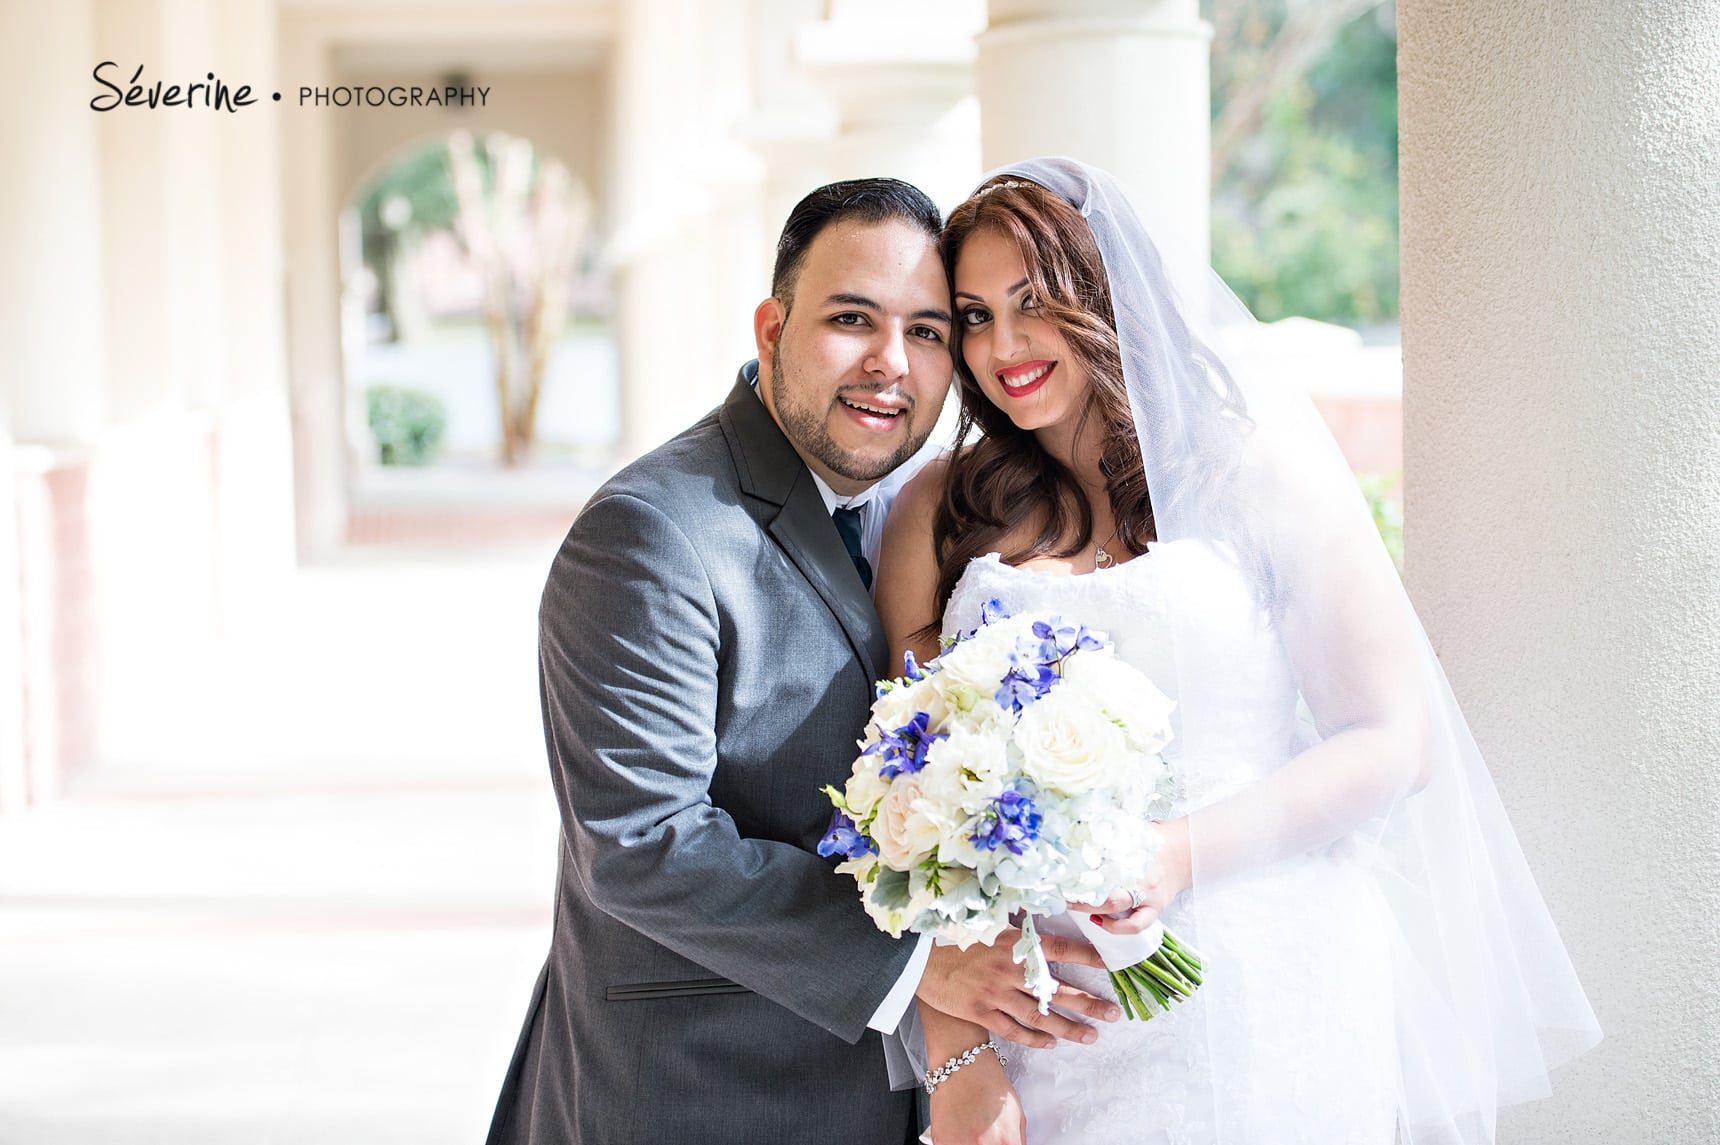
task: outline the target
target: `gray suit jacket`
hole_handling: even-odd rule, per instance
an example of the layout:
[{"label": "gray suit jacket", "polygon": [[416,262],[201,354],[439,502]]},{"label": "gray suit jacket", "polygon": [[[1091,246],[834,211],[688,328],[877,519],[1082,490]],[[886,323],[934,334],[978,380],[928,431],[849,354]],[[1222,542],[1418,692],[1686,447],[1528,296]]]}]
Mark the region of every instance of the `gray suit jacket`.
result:
[{"label": "gray suit jacket", "polygon": [[879,621],[808,471],[742,374],[724,405],[693,427],[617,474],[581,511],[555,560],[540,607],[540,689],[548,752],[563,825],[554,937],[490,1128],[490,1145],[686,1145],[824,1142],[900,1145],[918,1133],[915,1094],[890,1091],[881,1042],[865,1025],[906,966],[914,944],[881,934],[859,907],[853,882],[814,852],[832,811],[819,788],[845,780],[887,652]]}]

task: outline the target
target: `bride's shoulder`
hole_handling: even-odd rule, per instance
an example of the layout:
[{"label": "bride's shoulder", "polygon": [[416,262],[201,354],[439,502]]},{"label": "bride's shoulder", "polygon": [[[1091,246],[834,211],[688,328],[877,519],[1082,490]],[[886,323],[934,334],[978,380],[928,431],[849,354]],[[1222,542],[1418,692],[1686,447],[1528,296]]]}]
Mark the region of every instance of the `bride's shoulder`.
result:
[{"label": "bride's shoulder", "polygon": [[949,454],[943,454],[929,460],[897,491],[889,510],[889,520],[893,528],[903,524],[929,530],[942,497],[949,469]]}]

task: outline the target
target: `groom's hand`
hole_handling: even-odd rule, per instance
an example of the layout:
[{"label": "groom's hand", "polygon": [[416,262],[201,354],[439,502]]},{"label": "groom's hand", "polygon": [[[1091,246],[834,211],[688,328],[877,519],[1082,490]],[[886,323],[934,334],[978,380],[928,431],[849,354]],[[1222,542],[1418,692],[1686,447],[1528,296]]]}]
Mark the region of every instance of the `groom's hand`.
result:
[{"label": "groom's hand", "polygon": [[[1012,960],[1011,950],[1020,932],[1006,929],[991,946],[971,946],[966,952],[952,946],[933,946],[916,997],[943,1013],[975,1022],[1009,1040],[1029,1047],[1048,1048],[1058,1039],[1087,1043],[1097,1040],[1098,1033],[1091,1025],[1055,1012],[1040,1014],[1037,1000],[1027,988],[1023,968]],[[1054,998],[1055,1007],[1098,1020],[1115,1021],[1123,1016],[1118,1005],[1060,982]],[[1041,941],[1046,960],[1103,968],[1099,954],[1091,945],[1078,939],[1041,934]]]}]

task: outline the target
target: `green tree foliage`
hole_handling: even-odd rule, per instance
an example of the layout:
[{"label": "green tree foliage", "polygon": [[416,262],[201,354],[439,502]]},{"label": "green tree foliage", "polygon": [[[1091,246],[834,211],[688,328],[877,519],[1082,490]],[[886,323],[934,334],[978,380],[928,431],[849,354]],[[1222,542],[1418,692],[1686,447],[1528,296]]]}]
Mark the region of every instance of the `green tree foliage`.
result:
[{"label": "green tree foliage", "polygon": [[1217,270],[1262,321],[1297,315],[1335,322],[1362,323],[1395,319],[1398,311],[1398,245],[1396,44],[1390,4],[1305,0],[1215,0],[1213,261]]},{"label": "green tree foliage", "polygon": [[1400,576],[1403,569],[1403,517],[1401,501],[1394,494],[1402,486],[1402,471],[1392,474],[1358,474],[1358,480],[1376,528]]},{"label": "green tree foliage", "polygon": [[396,228],[384,222],[384,206],[394,200],[403,201],[409,209],[407,226],[420,231],[451,229],[459,210],[448,166],[445,140],[430,140],[391,163],[366,188],[359,202],[366,261],[376,267],[387,256]]}]

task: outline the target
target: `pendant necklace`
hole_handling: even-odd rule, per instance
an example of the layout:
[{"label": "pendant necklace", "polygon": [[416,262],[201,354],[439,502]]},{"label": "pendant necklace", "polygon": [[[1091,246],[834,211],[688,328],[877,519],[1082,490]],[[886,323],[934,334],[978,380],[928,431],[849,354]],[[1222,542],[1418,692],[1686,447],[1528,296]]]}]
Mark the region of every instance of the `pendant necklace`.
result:
[{"label": "pendant necklace", "polygon": [[1095,569],[1108,568],[1114,564],[1114,558],[1107,552],[1105,545],[1116,538],[1119,530],[1115,528],[1112,533],[1107,537],[1106,542],[1102,542],[1096,547],[1095,558]]}]

